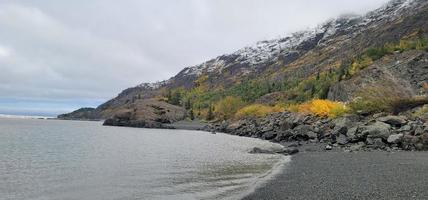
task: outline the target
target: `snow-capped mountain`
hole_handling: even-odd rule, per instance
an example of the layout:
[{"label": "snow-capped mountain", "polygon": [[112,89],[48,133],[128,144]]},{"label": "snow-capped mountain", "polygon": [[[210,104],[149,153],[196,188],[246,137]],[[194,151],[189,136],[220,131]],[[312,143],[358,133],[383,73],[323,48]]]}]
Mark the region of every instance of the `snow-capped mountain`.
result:
[{"label": "snow-capped mountain", "polygon": [[251,71],[267,62],[275,61],[283,54],[291,54],[305,50],[304,46],[315,42],[316,45],[324,45],[329,39],[334,38],[337,34],[346,35],[346,34],[355,35],[372,25],[383,20],[392,20],[404,13],[410,8],[420,6],[423,1],[407,0],[395,0],[374,11],[370,12],[364,16],[343,16],[329,21],[318,26],[314,29],[307,30],[294,33],[279,39],[258,42],[253,45],[245,47],[231,54],[220,56],[214,59],[192,67],[188,67],[179,73],[183,76],[196,76],[200,75],[204,72],[220,72],[224,69],[238,63],[245,66],[245,72]]},{"label": "snow-capped mountain", "polygon": [[[229,54],[225,54],[198,65],[185,68],[175,76],[168,80],[156,83],[145,83],[125,90],[115,98],[101,105],[95,110],[100,118],[108,118],[116,113],[115,109],[124,107],[131,108],[135,99],[144,99],[162,96],[165,91],[178,88],[185,89],[191,89],[197,87],[203,82],[205,88],[212,91],[221,88],[227,88],[247,80],[260,80],[277,81],[282,80],[301,81],[320,73],[337,69],[371,47],[383,46],[388,43],[400,41],[403,37],[416,34],[428,35],[428,0],[392,0],[387,4],[362,16],[344,15],[326,22],[313,29],[306,30],[290,34],[280,38],[258,42]],[[405,68],[398,70],[386,66],[366,76],[372,81],[384,77],[378,74],[387,74],[395,80],[400,80],[403,86],[415,91],[420,83],[425,78],[424,71],[413,69],[407,72]],[[341,87],[332,86],[329,93],[334,98],[346,100],[347,96],[343,94]],[[397,63],[404,63],[412,61],[397,57]],[[362,80],[354,85],[365,84],[366,80]],[[346,91],[353,91],[352,87]]]}]

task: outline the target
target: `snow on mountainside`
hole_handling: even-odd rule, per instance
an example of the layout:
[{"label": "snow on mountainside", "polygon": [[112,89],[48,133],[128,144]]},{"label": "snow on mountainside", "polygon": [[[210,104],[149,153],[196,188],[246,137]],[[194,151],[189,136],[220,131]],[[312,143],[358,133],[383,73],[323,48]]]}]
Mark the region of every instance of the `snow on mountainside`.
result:
[{"label": "snow on mountainside", "polygon": [[[221,56],[201,64],[183,69],[176,77],[182,78],[187,76],[196,77],[204,73],[211,73],[215,72],[220,73],[225,69],[231,66],[240,65],[241,74],[245,75],[256,71],[258,67],[262,66],[267,62],[275,62],[281,55],[285,56],[297,53],[306,50],[305,47],[312,43],[308,50],[315,45],[324,45],[328,42],[330,38],[333,38],[339,34],[351,36],[363,31],[372,24],[384,20],[392,20],[408,9],[416,6],[422,1],[410,0],[393,0],[379,9],[370,12],[363,16],[349,15],[344,15],[340,17],[329,21],[320,25],[315,28],[290,34],[282,38],[258,42],[253,45],[245,47],[233,53]],[[154,89],[164,86],[171,82],[171,80],[155,83],[144,83],[137,86]]]},{"label": "snow on mountainside", "polygon": [[[136,102],[156,97],[162,97],[167,92],[180,88],[188,90],[201,86],[200,88],[209,91],[225,89],[247,81],[287,81],[292,84],[297,81],[302,81],[321,73],[327,73],[347,65],[355,56],[360,55],[369,48],[375,47],[398,41],[405,36],[420,32],[428,35],[428,0],[393,0],[382,7],[363,16],[345,15],[328,21],[315,28],[287,35],[281,38],[259,42],[241,49],[229,54],[225,54],[216,58],[195,66],[185,68],[175,76],[165,81],[154,83],[144,83],[137,86],[123,90],[118,96],[99,106],[93,112],[94,116],[105,119],[115,115],[126,109],[133,109]],[[409,71],[401,70],[388,74],[394,78],[402,80],[404,86],[415,92],[419,82],[424,81],[425,76],[419,76],[422,72],[418,70]],[[345,92],[346,86],[353,87],[348,90],[350,94],[358,88],[354,84],[344,85],[339,84],[329,88],[332,98],[346,101]],[[267,95],[263,97],[264,102],[273,101],[277,98],[294,98],[292,93],[282,94]],[[390,70],[382,64],[378,73],[374,73],[370,80],[377,80],[379,73]],[[404,61],[404,58],[397,57],[398,61]],[[418,61],[408,63],[414,65]]]}]

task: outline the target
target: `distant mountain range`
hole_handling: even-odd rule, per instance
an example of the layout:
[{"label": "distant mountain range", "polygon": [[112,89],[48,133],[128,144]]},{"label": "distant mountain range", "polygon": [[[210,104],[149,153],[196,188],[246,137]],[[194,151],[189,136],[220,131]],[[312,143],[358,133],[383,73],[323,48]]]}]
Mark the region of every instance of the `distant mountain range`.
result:
[{"label": "distant mountain range", "polygon": [[428,0],[393,0],[382,7],[363,16],[348,15],[332,19],[312,30],[301,31],[279,39],[258,42],[254,45],[243,48],[231,54],[222,55],[199,65],[185,68],[175,76],[166,81],[155,83],[145,83],[122,91],[119,95],[96,108],[80,109],[71,113],[57,116],[62,119],[109,119],[113,125],[124,125],[150,127],[160,123],[171,123],[189,116],[189,110],[197,118],[207,118],[215,102],[227,96],[235,96],[241,98],[246,103],[274,104],[303,102],[316,98],[320,98],[346,102],[354,98],[356,94],[366,87],[388,87],[407,95],[414,95],[426,93],[424,87],[428,78],[428,53],[424,43],[428,33]]}]

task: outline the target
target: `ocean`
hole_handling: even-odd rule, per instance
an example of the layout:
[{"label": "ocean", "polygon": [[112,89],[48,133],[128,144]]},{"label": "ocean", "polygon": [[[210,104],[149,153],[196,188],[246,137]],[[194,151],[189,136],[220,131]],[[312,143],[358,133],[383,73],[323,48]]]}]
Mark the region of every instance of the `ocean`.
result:
[{"label": "ocean", "polygon": [[269,149],[280,148],[280,145],[252,138],[245,138],[218,133],[214,134],[198,131],[150,129],[118,127],[106,127],[100,122],[0,118],[0,199],[13,200],[21,199],[48,200],[87,200],[174,199],[237,199],[249,193],[275,175],[289,160],[288,156],[264,154],[248,154],[253,147]]}]

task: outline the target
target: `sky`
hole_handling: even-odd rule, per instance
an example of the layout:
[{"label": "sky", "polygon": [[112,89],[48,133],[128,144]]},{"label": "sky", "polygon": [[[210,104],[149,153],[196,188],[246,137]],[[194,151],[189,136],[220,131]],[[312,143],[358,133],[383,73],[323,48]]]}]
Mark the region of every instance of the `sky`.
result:
[{"label": "sky", "polygon": [[328,20],[343,14],[362,14],[381,6],[389,0],[226,0],[76,0],[70,1],[48,0],[0,0],[0,114],[37,115],[51,116],[71,111],[81,107],[94,107],[114,97],[122,90],[146,82],[154,82],[168,79],[186,67],[196,65],[226,53],[230,53],[261,40],[273,39],[297,31],[314,27]]}]

